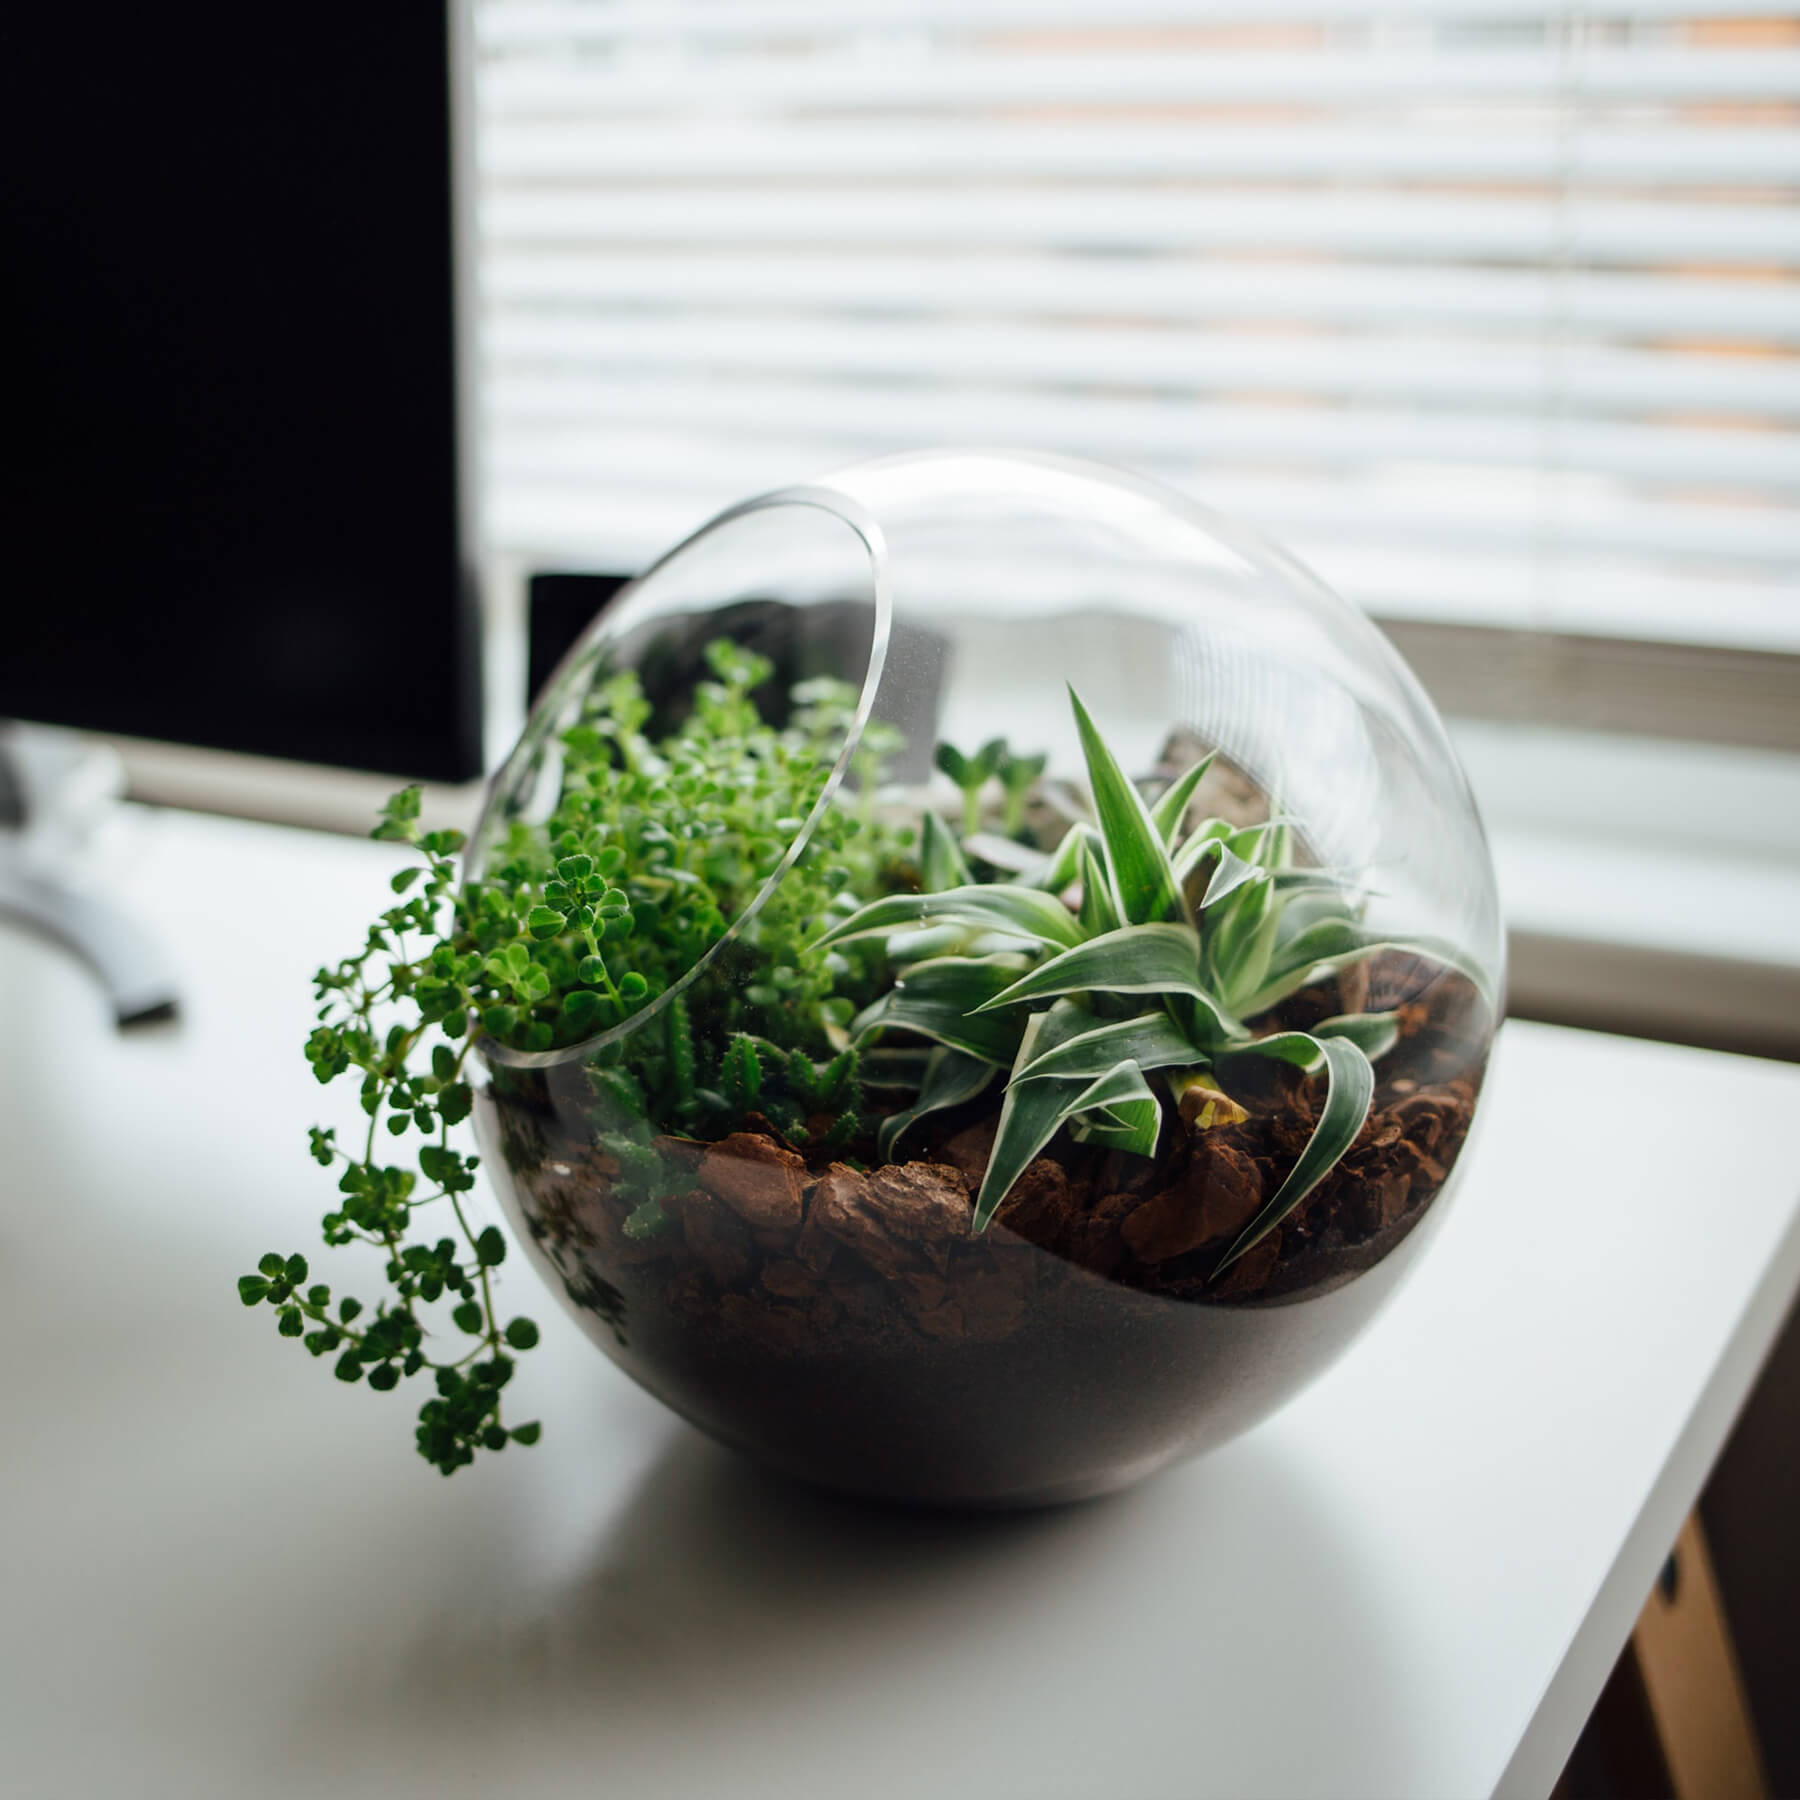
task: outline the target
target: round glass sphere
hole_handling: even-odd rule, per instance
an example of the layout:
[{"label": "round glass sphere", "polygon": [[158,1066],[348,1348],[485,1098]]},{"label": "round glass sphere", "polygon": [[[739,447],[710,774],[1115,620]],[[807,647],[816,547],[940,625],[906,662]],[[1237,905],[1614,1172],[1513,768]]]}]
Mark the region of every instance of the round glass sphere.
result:
[{"label": "round glass sphere", "polygon": [[686,1419],[777,1469],[833,1488],[925,1504],[1018,1505],[1073,1499],[1119,1486],[1253,1425],[1333,1360],[1393,1290],[1430,1238],[1473,1118],[1505,979],[1494,875],[1475,807],[1442,726],[1418,684],[1376,628],[1284,553],[1156,483],[1048,456],[950,452],[883,459],[731,508],[625,588],[567,656],[498,777],[470,848],[466,885],[514,998],[484,1014],[476,1124],[505,1208],[541,1272],[603,1350]]}]

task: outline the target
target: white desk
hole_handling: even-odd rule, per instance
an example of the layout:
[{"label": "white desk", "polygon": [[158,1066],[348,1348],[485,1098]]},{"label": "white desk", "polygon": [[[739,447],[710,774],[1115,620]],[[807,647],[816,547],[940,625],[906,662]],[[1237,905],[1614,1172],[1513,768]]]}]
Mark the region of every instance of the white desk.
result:
[{"label": "white desk", "polygon": [[516,1384],[545,1441],[443,1481],[413,1457],[409,1396],[348,1389],[235,1299],[233,1279],[269,1247],[305,1249],[320,1279],[341,1280],[316,1238],[329,1178],[304,1159],[304,1128],[326,1110],[301,1056],[313,966],[357,944],[392,857],[373,845],[168,814],[137,814],[140,853],[120,887],[162,929],[191,986],[183,1025],[121,1040],[81,970],[46,945],[0,936],[0,1370],[0,1791],[23,1796],[498,1796],[857,1796],[1543,1795],[1559,1770],[1800,1280],[1800,1069],[1515,1024],[1507,1029],[1465,1185],[1414,1284],[1334,1372],[1255,1434],[1118,1499],[1052,1514],[970,1521],[863,1512],[764,1481],[630,1387],[511,1263],[511,1291],[546,1327]]}]

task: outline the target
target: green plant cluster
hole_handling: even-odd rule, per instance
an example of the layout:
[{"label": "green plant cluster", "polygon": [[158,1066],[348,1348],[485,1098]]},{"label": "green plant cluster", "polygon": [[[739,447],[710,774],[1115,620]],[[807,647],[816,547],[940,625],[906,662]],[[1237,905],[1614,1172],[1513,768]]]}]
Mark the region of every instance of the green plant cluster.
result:
[{"label": "green plant cluster", "polygon": [[[467,1063],[475,1036],[524,1053],[573,1047],[649,1009],[710,952],[706,975],[660,1006],[661,1018],[596,1050],[589,1073],[611,1143],[643,1177],[637,1230],[657,1230],[656,1189],[641,1152],[656,1119],[715,1136],[755,1112],[802,1141],[844,1144],[861,1128],[859,1062],[845,1029],[884,978],[878,949],[822,946],[822,928],[895,882],[911,835],[879,824],[868,804],[826,806],[797,861],[752,917],[744,917],[824,794],[856,697],[843,683],[810,681],[787,731],[764,723],[751,696],[772,674],[767,660],[721,640],[706,649],[712,678],[696,685],[688,718],[656,742],[646,735],[653,711],[630,673],[600,683],[580,720],[561,735],[561,794],[546,824],[515,824],[481,878],[456,889],[460,832],[420,830],[418,788],[394,796],[373,835],[417,851],[358,953],[315,976],[319,1014],[306,1053],[321,1084],[355,1073],[368,1127],[353,1147],[314,1127],[310,1153],[339,1172],[338,1203],[322,1222],[328,1245],[364,1243],[381,1252],[389,1291],[373,1309],[308,1281],[305,1258],[271,1252],[238,1285],[245,1305],[272,1307],[281,1333],[334,1360],[338,1377],[386,1391],[429,1371],[435,1391],[418,1413],[418,1449],[446,1475],[488,1449],[536,1440],[537,1423],[506,1427],[501,1408],[515,1353],[538,1341],[531,1319],[500,1320],[492,1280],[507,1248],[498,1227],[473,1228],[465,1205],[479,1163],[450,1140],[473,1108]],[[864,737],[861,777],[872,794],[884,739]],[[384,1159],[387,1144],[413,1137],[412,1165]],[[433,1207],[455,1228],[427,1238],[419,1232]],[[442,1304],[450,1331],[426,1309]]]},{"label": "green plant cluster", "polygon": [[[962,834],[927,810],[918,834],[884,822],[875,804],[892,728],[865,726],[851,764],[856,790],[827,799],[830,776],[855,717],[856,692],[829,679],[800,683],[786,728],[765,722],[754,699],[771,665],[730,642],[714,643],[681,722],[652,737],[652,708],[630,673],[601,680],[557,745],[559,790],[547,821],[512,823],[484,868],[456,887],[460,833],[421,831],[417,788],[394,796],[374,834],[416,852],[357,954],[318,972],[308,1058],[320,1082],[355,1077],[367,1123],[352,1146],[315,1127],[310,1153],[340,1176],[324,1240],[379,1251],[389,1288],[374,1308],[310,1281],[304,1257],[270,1252],[238,1289],[345,1379],[385,1391],[429,1371],[433,1391],[418,1411],[418,1449],[445,1474],[540,1431],[502,1418],[514,1356],[538,1339],[530,1318],[501,1319],[493,1291],[506,1240],[467,1213],[478,1163],[451,1139],[472,1111],[471,1047],[489,1040],[496,1087],[536,1078],[516,1056],[579,1049],[596,1142],[616,1163],[631,1237],[672,1229],[660,1202],[687,1179],[652,1144],[664,1131],[712,1141],[747,1125],[819,1153],[895,1155],[919,1118],[998,1089],[999,1128],[974,1219],[984,1229],[1021,1172],[1063,1128],[1087,1143],[1152,1155],[1172,1121],[1199,1132],[1244,1116],[1230,1094],[1249,1058],[1279,1058],[1325,1080],[1316,1126],[1296,1166],[1218,1263],[1221,1271],[1281,1222],[1343,1155],[1368,1115],[1377,1061],[1397,1036],[1392,1015],[1348,1014],[1301,1032],[1268,1029],[1266,1016],[1282,999],[1390,945],[1362,924],[1363,898],[1347,878],[1300,863],[1290,821],[1189,823],[1208,758],[1147,802],[1072,695],[1093,809],[1046,850],[1030,845],[1025,813],[1045,765],[996,738],[970,757],[940,745],[936,762],[962,790]],[[1449,946],[1412,939],[1404,947],[1486,980]],[[999,784],[1003,839],[980,833],[988,784]],[[386,1160],[389,1144],[411,1139],[411,1159]]]},{"label": "green plant cluster", "polygon": [[[476,1007],[485,1033],[512,1049],[541,1052],[583,1041],[649,1005],[712,951],[774,873],[824,792],[855,697],[845,684],[818,679],[802,684],[793,727],[780,732],[762,721],[752,694],[773,672],[767,659],[722,640],[705,652],[715,679],[696,684],[692,711],[679,730],[654,744],[644,732],[652,713],[634,675],[622,672],[598,686],[581,721],[562,734],[561,795],[547,825],[514,824],[492,865],[465,895],[468,929],[484,956],[477,981],[455,992],[465,966],[442,957],[450,1001]],[[842,894],[877,894],[904,843],[849,806],[825,809],[795,866],[719,955],[718,977],[693,998],[697,1039],[724,1045],[735,1032],[752,1032],[787,1046],[821,1044],[856,1011],[859,975],[874,959],[815,951],[819,922]]]},{"label": "green plant cluster", "polygon": [[[1392,1014],[1346,1014],[1301,1031],[1252,1031],[1250,1023],[1290,995],[1390,946],[1464,966],[1454,947],[1416,939],[1396,946],[1361,925],[1362,896],[1336,873],[1296,865],[1291,824],[1281,818],[1239,829],[1216,817],[1187,828],[1190,806],[1211,759],[1195,764],[1150,805],[1124,773],[1072,691],[1096,821],[1073,826],[1033,879],[972,882],[960,847],[928,819],[921,854],[926,892],[878,897],[829,930],[823,942],[841,946],[875,939],[896,966],[896,981],[853,1022],[852,1037],[867,1045],[895,1032],[936,1043],[914,1103],[884,1126],[883,1154],[925,1113],[967,1101],[1004,1077],[1000,1123],[974,1216],[984,1229],[1023,1170],[1065,1125],[1086,1142],[1152,1155],[1171,1112],[1201,1127],[1244,1115],[1229,1098],[1233,1075],[1248,1058],[1277,1058],[1326,1079],[1316,1128],[1294,1168],[1218,1263],[1220,1272],[1276,1227],[1344,1155],[1369,1113],[1377,1060],[1398,1037]],[[993,755],[939,762],[969,773]]]}]

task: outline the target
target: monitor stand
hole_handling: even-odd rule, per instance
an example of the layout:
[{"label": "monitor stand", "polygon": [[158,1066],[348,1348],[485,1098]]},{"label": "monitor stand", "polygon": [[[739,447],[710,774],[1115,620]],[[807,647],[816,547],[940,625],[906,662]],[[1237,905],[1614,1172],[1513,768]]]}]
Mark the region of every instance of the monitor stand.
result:
[{"label": "monitor stand", "polygon": [[175,1018],[177,993],[165,954],[129,911],[77,878],[82,854],[97,822],[116,804],[123,787],[118,762],[111,752],[66,732],[0,721],[0,919],[20,920],[58,941],[90,965],[106,989],[120,1029]]}]

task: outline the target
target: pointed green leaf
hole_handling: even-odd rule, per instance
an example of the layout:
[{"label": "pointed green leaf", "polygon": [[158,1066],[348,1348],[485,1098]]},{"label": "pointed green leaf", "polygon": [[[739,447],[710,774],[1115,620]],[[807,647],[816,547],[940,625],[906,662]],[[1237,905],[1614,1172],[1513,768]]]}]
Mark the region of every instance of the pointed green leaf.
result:
[{"label": "pointed green leaf", "polygon": [[863,936],[883,935],[915,925],[952,924],[1005,932],[1056,947],[1071,947],[1084,937],[1078,922],[1055,897],[1039,889],[1000,883],[964,886],[930,894],[888,896],[865,905],[817,940],[817,947],[825,947]]},{"label": "pointed green leaf", "polygon": [[1083,1084],[1072,1081],[1013,1084],[1007,1090],[994,1146],[974,1210],[973,1231],[984,1231],[1016,1179],[1053,1137],[1068,1115],[1070,1100]]},{"label": "pointed green leaf", "polygon": [[1155,1103],[1155,1096],[1145,1080],[1142,1069],[1133,1060],[1122,1060],[1097,1078],[1073,1097],[1072,1110],[1077,1112],[1106,1111],[1144,1101]]},{"label": "pointed green leaf", "polygon": [[1398,1016],[1396,1012],[1377,1012],[1340,1015],[1325,1020],[1311,1028],[1317,1037],[1342,1037],[1354,1042],[1373,1063],[1390,1051],[1399,1037]]},{"label": "pointed green leaf", "polygon": [[1119,927],[1120,919],[1102,859],[1101,849],[1095,840],[1085,840],[1080,848],[1081,898],[1078,918],[1080,930],[1086,935],[1098,935]]},{"label": "pointed green leaf", "polygon": [[1135,785],[1127,779],[1071,686],[1070,697],[1082,743],[1098,822],[1106,849],[1109,874],[1122,923],[1148,923],[1162,921],[1180,910],[1181,902],[1167,846]]},{"label": "pointed green leaf", "polygon": [[1250,1034],[1239,1018],[1228,1011],[1218,999],[1202,991],[1176,996],[1165,1002],[1191,1039],[1211,1053],[1220,1053],[1247,1039]]},{"label": "pointed green leaf", "polygon": [[1284,865],[1291,839],[1291,826],[1296,822],[1292,815],[1273,813],[1266,820],[1233,831],[1228,841],[1236,854],[1268,871],[1279,869]]},{"label": "pointed green leaf", "polygon": [[1342,907],[1347,916],[1351,903],[1352,882],[1346,874],[1332,870],[1312,868],[1285,868],[1270,874],[1269,878],[1278,892],[1285,894],[1316,894],[1340,897]]},{"label": "pointed green leaf", "polygon": [[922,886],[928,895],[972,885],[972,875],[953,835],[936,814],[927,810],[923,818],[920,851],[920,874]]},{"label": "pointed green leaf", "polygon": [[1233,1047],[1230,1056],[1253,1056],[1282,1061],[1308,1071],[1317,1070],[1321,1061],[1321,1047],[1312,1035],[1298,1031],[1284,1031],[1270,1034]]},{"label": "pointed green leaf", "polygon": [[1014,1069],[1013,1084],[1046,1078],[1093,1078],[1108,1071],[1121,1061],[1130,1060],[1144,1070],[1167,1066],[1188,1065],[1207,1060],[1207,1051],[1192,1041],[1162,1010],[1154,1011],[1125,1020],[1107,1022],[1076,1034]]},{"label": "pointed green leaf", "polygon": [[1366,940],[1366,935],[1353,918],[1334,915],[1311,920],[1291,935],[1284,931],[1279,938],[1271,970],[1271,979],[1294,968],[1307,967],[1336,956],[1353,952]]},{"label": "pointed green leaf", "polygon": [[1031,1015],[1026,1024],[1004,1100],[994,1146],[974,1210],[973,1231],[983,1231],[1017,1178],[1055,1134],[1067,1115],[1068,1104],[1090,1084],[1077,1080],[1021,1083],[1017,1072],[1031,1056],[1054,1047],[1082,1027],[1088,1015],[1068,1001],[1058,1001],[1048,1012]]},{"label": "pointed green leaf", "polygon": [[1146,1156],[1154,1154],[1162,1123],[1162,1107],[1136,1064],[1122,1062],[1069,1102],[1078,1139]]},{"label": "pointed green leaf", "polygon": [[1167,787],[1151,809],[1151,820],[1172,852],[1179,828],[1199,784],[1215,760],[1218,752],[1214,749]]},{"label": "pointed green leaf", "polygon": [[1335,1166],[1353,1142],[1368,1116],[1374,1085],[1374,1070],[1359,1046],[1346,1037],[1319,1039],[1317,1048],[1326,1068],[1328,1085],[1325,1101],[1311,1138],[1290,1173],[1225,1254],[1213,1272],[1216,1277],[1281,1223]]},{"label": "pointed green leaf", "polygon": [[1308,872],[1288,871],[1274,877],[1277,890],[1288,895],[1277,940],[1276,960],[1285,954],[1285,946],[1295,940],[1301,932],[1327,922],[1357,924],[1361,909],[1359,896],[1347,883],[1317,884],[1293,878]]},{"label": "pointed green leaf", "polygon": [[1175,856],[1175,865],[1178,879],[1194,866],[1209,842],[1229,840],[1233,829],[1227,821],[1216,817],[1209,817],[1187,836]]},{"label": "pointed green leaf", "polygon": [[890,934],[884,946],[884,954],[889,962],[897,965],[966,952],[974,929],[962,924],[940,924],[910,928]]},{"label": "pointed green leaf", "polygon": [[1078,1079],[1021,1082],[1018,1072],[1030,1058],[1053,1052],[1062,1033],[1078,1022],[1080,1015],[1060,1005],[1049,1014],[1036,1014],[1029,1021],[1005,1100],[993,1150],[975,1208],[974,1231],[983,1231],[1015,1181],[1066,1121],[1088,1114],[1085,1137],[1142,1154],[1152,1154],[1160,1131],[1161,1108],[1135,1063],[1122,1059],[1091,1082]]},{"label": "pointed green leaf", "polygon": [[1247,1017],[1244,1000],[1260,986],[1266,976],[1282,912],[1265,878],[1246,885],[1225,904],[1215,926],[1204,936],[1205,970],[1214,988],[1234,1012]]},{"label": "pointed green leaf", "polygon": [[1391,939],[1368,933],[1352,922],[1327,919],[1310,926],[1278,949],[1257,990],[1242,1001],[1240,1012],[1250,1018],[1314,982],[1382,952],[1393,951],[1435,962],[1469,979],[1490,1009],[1495,1003],[1493,984],[1484,968],[1452,942],[1434,938]]},{"label": "pointed green leaf", "polygon": [[1199,937],[1185,925],[1155,924],[1123,927],[1052,957],[986,1004],[996,1008],[1024,1001],[1086,991],[1121,993],[1181,992],[1208,997],[1199,981]]},{"label": "pointed green leaf", "polygon": [[978,1096],[999,1073],[995,1064],[946,1047],[933,1053],[915,1105],[882,1121],[877,1138],[879,1152],[884,1160],[891,1160],[897,1142],[913,1124],[930,1112],[958,1105]]},{"label": "pointed green leaf", "polygon": [[1100,1115],[1078,1117],[1071,1121],[1072,1134],[1078,1142],[1145,1156],[1154,1155],[1161,1128],[1161,1110],[1153,1100],[1124,1109],[1130,1114],[1130,1122],[1118,1124],[1099,1123]]},{"label": "pointed green leaf", "polygon": [[907,969],[889,992],[862,1013],[852,1024],[852,1036],[859,1042],[879,1030],[894,1029],[912,1032],[1001,1067],[1011,1064],[1023,1029],[1015,1014],[976,1012],[983,1002],[1017,978],[1018,966],[1013,960],[947,957],[917,964]]},{"label": "pointed green leaf", "polygon": [[1046,868],[1037,878],[1035,884],[1048,892],[1059,894],[1076,880],[1080,872],[1082,846],[1095,840],[1092,827],[1078,821],[1064,833]]},{"label": "pointed green leaf", "polygon": [[1185,884],[1194,874],[1210,865],[1211,869],[1201,903],[1202,911],[1215,910],[1233,894],[1244,888],[1266,880],[1266,872],[1239,857],[1222,839],[1202,841],[1192,858],[1178,866],[1178,874]]}]

